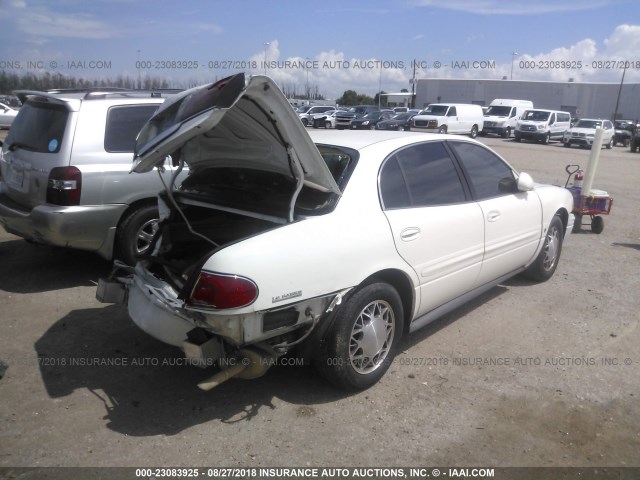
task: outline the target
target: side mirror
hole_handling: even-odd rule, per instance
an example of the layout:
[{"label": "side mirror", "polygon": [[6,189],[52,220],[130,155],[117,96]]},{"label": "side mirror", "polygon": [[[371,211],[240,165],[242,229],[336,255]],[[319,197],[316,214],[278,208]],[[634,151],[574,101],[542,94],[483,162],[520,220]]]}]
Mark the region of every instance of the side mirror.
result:
[{"label": "side mirror", "polygon": [[517,180],[517,187],[518,191],[522,192],[527,191],[532,191],[534,188],[534,181],[531,176],[527,173],[521,172]]}]

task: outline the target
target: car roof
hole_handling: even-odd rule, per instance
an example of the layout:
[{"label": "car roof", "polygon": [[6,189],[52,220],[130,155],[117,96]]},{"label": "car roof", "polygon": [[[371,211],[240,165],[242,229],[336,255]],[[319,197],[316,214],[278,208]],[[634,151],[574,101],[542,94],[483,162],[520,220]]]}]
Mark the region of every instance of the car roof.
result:
[{"label": "car roof", "polygon": [[338,132],[331,130],[313,130],[308,132],[314,143],[330,145],[360,150],[375,144],[386,142],[394,143],[394,147],[398,148],[402,146],[411,144],[417,141],[428,141],[452,139],[456,139],[471,140],[466,137],[459,137],[451,135],[415,132],[381,131],[376,130],[370,131],[361,130],[355,131],[342,131]]}]

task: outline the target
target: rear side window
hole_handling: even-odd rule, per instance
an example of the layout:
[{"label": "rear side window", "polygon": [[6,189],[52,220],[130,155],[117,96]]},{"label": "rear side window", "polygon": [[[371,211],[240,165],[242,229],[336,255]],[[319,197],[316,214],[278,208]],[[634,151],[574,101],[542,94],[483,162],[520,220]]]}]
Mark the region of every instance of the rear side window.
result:
[{"label": "rear side window", "polygon": [[441,142],[430,142],[406,148],[397,152],[385,162],[380,175],[380,189],[385,209],[391,209],[413,207],[422,207],[466,202],[466,198],[463,186],[454,163]]},{"label": "rear side window", "polygon": [[58,153],[64,137],[69,112],[63,105],[36,101],[37,102],[28,102],[22,106],[10,129],[6,141],[7,145],[15,144],[26,150],[42,153]]},{"label": "rear side window", "polygon": [[151,117],[158,107],[158,105],[131,105],[127,106],[118,106],[112,107],[108,110],[104,145],[106,151],[114,153],[119,152],[133,152],[137,135],[144,125]]}]

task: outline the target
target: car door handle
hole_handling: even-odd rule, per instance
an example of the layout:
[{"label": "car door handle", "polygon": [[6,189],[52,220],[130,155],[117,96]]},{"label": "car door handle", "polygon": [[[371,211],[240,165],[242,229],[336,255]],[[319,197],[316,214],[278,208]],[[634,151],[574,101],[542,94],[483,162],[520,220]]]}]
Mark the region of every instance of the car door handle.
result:
[{"label": "car door handle", "polygon": [[414,227],[410,227],[403,229],[400,234],[400,236],[401,240],[406,241],[406,242],[414,240],[420,236],[421,232],[420,228]]},{"label": "car door handle", "polygon": [[500,213],[501,212],[493,210],[495,211],[490,211],[487,215],[487,220],[490,222],[494,222],[498,220],[500,216]]}]

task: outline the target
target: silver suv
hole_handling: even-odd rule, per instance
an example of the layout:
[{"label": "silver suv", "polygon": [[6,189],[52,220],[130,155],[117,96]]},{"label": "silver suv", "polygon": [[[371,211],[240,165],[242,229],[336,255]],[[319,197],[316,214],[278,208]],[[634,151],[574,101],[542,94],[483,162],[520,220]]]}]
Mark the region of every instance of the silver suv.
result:
[{"label": "silver suv", "polygon": [[107,91],[62,91],[52,92],[16,91],[23,104],[2,147],[0,158],[0,222],[6,231],[36,243],[94,251],[106,259],[119,258],[128,264],[134,264],[137,256],[145,253],[156,229],[158,215],[156,195],[171,180],[172,166],[168,164],[161,175],[155,172],[142,175],[130,175],[135,141],[138,132],[166,97],[168,93],[111,90]]}]

